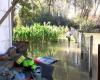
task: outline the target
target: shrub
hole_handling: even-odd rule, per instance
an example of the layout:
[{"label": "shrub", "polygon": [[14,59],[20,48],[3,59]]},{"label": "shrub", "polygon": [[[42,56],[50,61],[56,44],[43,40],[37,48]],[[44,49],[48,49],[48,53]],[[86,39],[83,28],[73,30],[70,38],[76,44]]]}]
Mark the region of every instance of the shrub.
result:
[{"label": "shrub", "polygon": [[80,18],[79,16],[75,18],[74,21],[75,23],[79,25],[79,26],[83,32],[94,32],[94,27],[95,29],[96,23],[92,20],[87,19],[83,18]]},{"label": "shrub", "polygon": [[95,23],[93,21],[87,20],[88,21],[84,20],[81,24],[80,22],[80,26],[82,30],[82,31],[87,32],[91,32],[94,27],[95,27]]}]

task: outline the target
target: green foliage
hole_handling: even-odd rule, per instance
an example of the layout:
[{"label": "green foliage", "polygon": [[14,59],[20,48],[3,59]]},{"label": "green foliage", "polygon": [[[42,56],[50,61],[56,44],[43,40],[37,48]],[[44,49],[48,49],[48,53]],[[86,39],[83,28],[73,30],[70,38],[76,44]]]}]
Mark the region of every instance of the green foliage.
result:
[{"label": "green foliage", "polygon": [[30,24],[32,24],[29,22],[32,22],[32,14],[33,14],[31,10],[32,10],[32,8],[31,4],[29,0],[21,0],[19,4],[21,5],[21,7],[19,11],[19,16],[23,25]]},{"label": "green foliage", "polygon": [[15,27],[13,33],[14,31],[13,38],[16,42],[17,41],[28,41],[30,38],[30,28],[28,27],[21,26],[17,26]]},{"label": "green foliage", "polygon": [[[39,23],[43,24],[44,22],[48,23],[49,22],[52,24],[50,25],[55,25],[59,26],[60,25],[64,26],[68,25],[69,26],[73,26],[73,21],[66,18],[66,16],[61,15],[58,15],[58,13],[59,12],[61,12],[62,8],[60,9],[57,8],[57,7],[56,8],[54,4],[57,4],[55,3],[59,1],[51,0],[21,0],[19,4],[20,4],[21,8],[19,10],[19,16],[21,20],[22,24],[22,25],[27,26],[25,25],[29,25],[29,26],[34,23]],[[60,5],[56,5],[58,6]],[[62,14],[60,13],[59,13],[59,14]]]},{"label": "green foliage", "polygon": [[51,41],[49,42],[53,41],[57,41],[60,34],[60,31],[58,27],[56,27],[50,26],[46,24],[46,25],[35,24],[30,27],[26,26],[27,27],[22,26],[18,26],[14,28],[13,40],[14,39],[16,41],[30,41],[34,43],[44,42],[48,42]]},{"label": "green foliage", "polygon": [[82,21],[84,22],[80,23],[81,30],[82,28],[83,30],[86,29],[90,28],[95,27],[95,25],[93,21],[87,20],[88,21],[84,20]]},{"label": "green foliage", "polygon": [[[33,21],[37,23],[37,22],[43,24],[45,22],[47,23],[50,22],[52,26],[53,25],[57,25],[55,26],[63,25],[65,25],[63,26],[67,25],[67,19],[65,19],[65,18],[61,16],[58,16],[54,15],[56,16],[51,15],[51,13],[46,12],[44,13],[40,12],[40,14],[35,16],[33,19]],[[35,17],[36,17],[36,18],[35,19]]]},{"label": "green foliage", "polygon": [[[34,22],[35,23],[41,23],[43,24],[45,22],[51,22],[51,25],[58,25],[56,26],[61,25],[75,26],[78,24],[73,24],[75,23],[71,20],[67,19],[69,14],[71,14],[69,13],[74,14],[73,11],[72,9],[72,13],[71,13],[69,9],[71,9],[70,7],[73,6],[75,10],[76,15],[79,15],[79,13],[81,17],[87,17],[88,19],[89,14],[92,10],[93,6],[96,7],[94,10],[93,12],[98,11],[96,10],[95,9],[99,9],[97,8],[99,7],[98,6],[94,6],[94,2],[90,0],[58,0],[60,1],[56,0],[20,0],[19,2],[20,8],[18,9],[19,11],[19,13],[18,13],[20,17],[22,24],[23,25],[30,25]],[[97,3],[99,4],[97,0],[96,5]]]},{"label": "green foliage", "polygon": [[96,23],[95,22],[91,20],[87,20],[84,18],[77,17],[76,19],[75,17],[75,23],[77,23],[80,27],[80,29],[84,32],[93,32],[93,30],[96,26]]}]

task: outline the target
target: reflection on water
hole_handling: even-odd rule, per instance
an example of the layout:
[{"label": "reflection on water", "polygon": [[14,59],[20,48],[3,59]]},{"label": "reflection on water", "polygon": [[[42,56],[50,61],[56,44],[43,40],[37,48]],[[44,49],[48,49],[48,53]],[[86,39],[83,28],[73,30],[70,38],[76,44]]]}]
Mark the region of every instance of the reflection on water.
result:
[{"label": "reflection on water", "polygon": [[81,59],[80,50],[81,49],[77,48],[77,44],[76,43],[72,43],[69,49],[67,46],[67,42],[66,41],[65,45],[60,45],[60,47],[64,48],[62,50],[58,50],[58,51],[55,57],[56,57],[61,60],[60,62],[56,63],[55,71],[53,75],[56,75],[53,77],[57,78],[54,80],[75,80],[73,79],[80,80],[89,80],[88,73],[89,72],[84,72],[82,71],[87,71],[86,64],[87,66],[88,59],[86,62],[86,59],[84,60]]},{"label": "reflection on water", "polygon": [[77,44],[76,43],[72,43],[70,48],[67,47],[67,40],[62,40],[57,43],[55,44],[46,44],[38,47],[41,48],[42,46],[42,49],[46,49],[46,53],[42,55],[45,56],[51,56],[57,59],[58,59],[58,63],[57,61],[56,63],[52,65],[54,67],[53,74],[52,73],[53,80],[75,80],[73,79],[78,80],[89,80],[88,73],[87,69],[88,71],[88,69],[86,65],[88,64],[87,62],[89,61],[87,60],[88,58],[84,60],[81,59],[80,50],[81,49],[77,48]]}]

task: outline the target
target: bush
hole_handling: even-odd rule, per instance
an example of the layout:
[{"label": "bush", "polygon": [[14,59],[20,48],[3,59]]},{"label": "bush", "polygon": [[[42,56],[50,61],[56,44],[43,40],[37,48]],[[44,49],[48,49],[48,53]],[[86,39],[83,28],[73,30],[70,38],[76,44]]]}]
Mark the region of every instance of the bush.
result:
[{"label": "bush", "polygon": [[84,18],[80,18],[79,16],[75,18],[74,21],[75,23],[79,25],[79,26],[83,32],[98,32],[99,31],[96,27],[96,23],[92,20],[88,20]]},{"label": "bush", "polygon": [[37,15],[37,18],[33,18],[33,22],[38,23],[36,22],[43,24],[45,22],[47,23],[50,22],[52,26],[53,25],[59,26],[60,25],[65,26],[66,25],[66,21],[67,21],[64,17],[60,16],[54,16],[47,12],[48,13],[40,13],[40,15]]},{"label": "bush", "polygon": [[88,21],[84,20],[81,24],[80,22],[80,26],[82,30],[82,31],[87,32],[92,32],[92,29],[95,27],[95,23],[93,21],[87,20]]}]

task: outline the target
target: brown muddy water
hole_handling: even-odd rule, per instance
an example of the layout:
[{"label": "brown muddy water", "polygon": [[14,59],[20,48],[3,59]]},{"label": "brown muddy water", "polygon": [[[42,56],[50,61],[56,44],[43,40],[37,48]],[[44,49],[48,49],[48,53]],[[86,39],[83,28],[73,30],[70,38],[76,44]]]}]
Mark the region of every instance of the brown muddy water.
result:
[{"label": "brown muddy water", "polygon": [[57,63],[56,64],[54,71],[53,78],[54,76],[54,80],[75,80],[73,79],[80,80],[89,80],[88,73],[88,69],[86,69],[87,67],[86,68],[87,61],[85,62],[81,60],[80,51],[80,50],[81,49],[77,48],[77,44],[73,42],[73,44],[72,42],[70,48],[67,47],[67,41],[63,41],[63,46],[61,42],[61,45],[59,47],[63,48],[61,49],[59,49],[57,53],[56,52],[55,57],[59,59],[60,61]]},{"label": "brown muddy water", "polygon": [[92,57],[92,80],[98,80],[98,44],[100,44],[100,33],[85,33],[86,38],[87,37],[92,35],[93,37],[93,44]]},{"label": "brown muddy water", "polygon": [[[64,39],[60,40],[58,43],[52,44],[47,45],[49,46],[43,45],[47,50],[48,52],[49,50],[48,54],[44,54],[41,56],[51,56],[58,60],[59,61],[53,64],[52,65],[54,69],[53,70],[52,76],[53,80],[89,80],[89,76],[88,73],[89,75],[88,71],[88,67],[86,67],[88,61],[82,61],[81,58],[80,54],[80,50],[81,49],[77,48],[77,43],[73,42],[71,44],[69,49],[68,47],[67,43],[68,45],[67,39]],[[42,55],[37,55],[40,56]],[[34,55],[36,55],[35,53]]]}]

